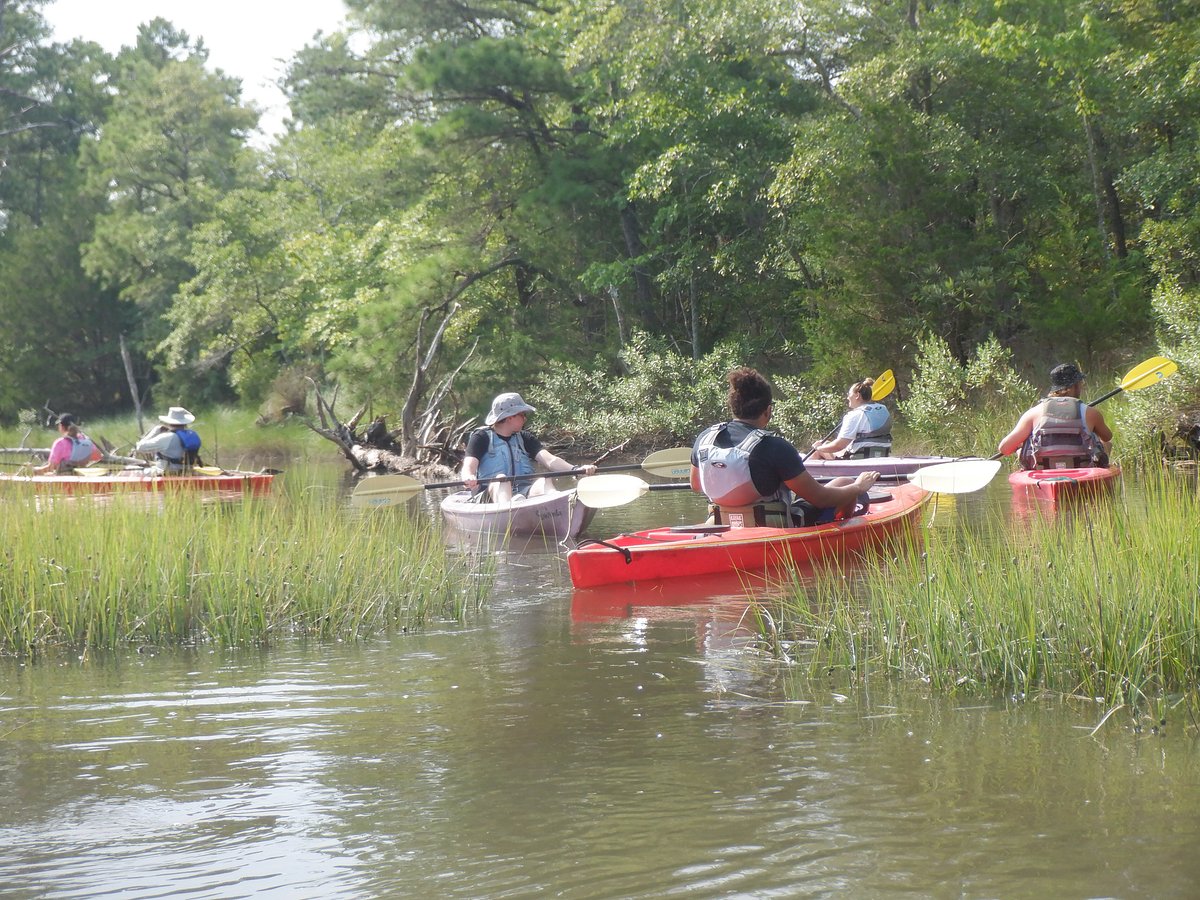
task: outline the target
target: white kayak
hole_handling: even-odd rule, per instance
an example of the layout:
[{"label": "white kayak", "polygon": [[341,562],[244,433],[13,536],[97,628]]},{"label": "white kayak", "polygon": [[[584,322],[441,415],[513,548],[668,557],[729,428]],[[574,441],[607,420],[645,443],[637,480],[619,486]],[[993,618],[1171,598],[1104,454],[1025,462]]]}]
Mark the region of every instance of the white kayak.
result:
[{"label": "white kayak", "polygon": [[955,461],[957,457],[929,456],[902,456],[827,460],[825,459],[809,459],[804,462],[805,469],[815,478],[854,477],[866,471],[878,471],[883,479],[900,479],[928,466]]},{"label": "white kayak", "polygon": [[449,524],[462,531],[520,535],[542,535],[549,539],[560,540],[577,536],[586,528],[595,511],[579,502],[574,491],[555,491],[546,494],[504,503],[476,502],[469,491],[461,491],[450,495],[440,502],[444,517]]}]

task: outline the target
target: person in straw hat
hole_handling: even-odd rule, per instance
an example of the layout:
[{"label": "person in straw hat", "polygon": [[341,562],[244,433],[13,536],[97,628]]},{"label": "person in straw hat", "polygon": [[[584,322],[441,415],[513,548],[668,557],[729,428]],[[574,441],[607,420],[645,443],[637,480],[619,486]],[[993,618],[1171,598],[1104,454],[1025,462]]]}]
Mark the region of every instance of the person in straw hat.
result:
[{"label": "person in straw hat", "polygon": [[[518,393],[510,392],[495,396],[485,422],[485,427],[476,429],[469,437],[460,475],[467,488],[482,497],[486,491],[489,502],[508,502],[546,493],[551,487],[550,479],[521,477],[535,474],[535,462],[551,472],[572,470],[575,466],[548,451],[532,432],[524,430],[528,414],[537,411],[524,401]],[[579,467],[588,476],[596,471],[594,464]]]},{"label": "person in straw hat", "polygon": [[1084,403],[1079,399],[1086,376],[1075,364],[1065,363],[1053,368],[1050,374],[1050,389],[1049,395],[1024,413],[1014,428],[999,444],[998,451],[1003,456],[1019,450],[1018,459],[1023,469],[1108,467],[1113,435],[1099,410]]},{"label": "person in straw hat", "polygon": [[188,427],[194,422],[196,417],[183,407],[172,406],[166,415],[159,416],[159,424],[138,441],[134,448],[136,452],[154,454],[156,468],[165,473],[179,473],[202,464],[199,455],[201,440],[198,434]]}]

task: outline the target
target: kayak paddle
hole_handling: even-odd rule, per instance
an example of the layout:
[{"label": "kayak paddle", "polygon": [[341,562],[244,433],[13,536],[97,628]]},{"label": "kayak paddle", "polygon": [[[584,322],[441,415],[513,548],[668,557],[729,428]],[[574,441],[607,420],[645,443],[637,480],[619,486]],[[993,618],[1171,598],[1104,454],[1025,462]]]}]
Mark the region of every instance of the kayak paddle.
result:
[{"label": "kayak paddle", "polygon": [[[925,490],[938,493],[970,493],[981,489],[989,484],[1001,467],[1001,454],[997,453],[987,459],[966,459],[926,467],[910,475],[908,480]],[[1153,385],[1175,373],[1178,369],[1177,364],[1165,357],[1152,357],[1128,372],[1117,387],[1087,405],[1093,407],[1123,391],[1134,391]]]},{"label": "kayak paddle", "polygon": [[[403,474],[391,474],[365,478],[357,484],[352,493],[352,503],[357,506],[385,506],[403,502],[425,490],[466,486],[463,480],[427,483]],[[598,471],[605,472],[644,470],[651,474],[668,477],[683,477],[690,472],[690,448],[680,447],[657,451],[646,457],[641,463],[599,467]],[[584,468],[574,468],[569,470],[546,473],[534,473],[530,478],[580,475],[586,474]],[[481,485],[502,479],[495,477],[478,480]]]},{"label": "kayak paddle", "polygon": [[622,506],[638,499],[650,491],[671,490],[692,490],[689,482],[675,482],[651,484],[636,476],[617,474],[604,474],[585,477],[579,480],[576,490],[578,500],[584,505],[594,509]]}]

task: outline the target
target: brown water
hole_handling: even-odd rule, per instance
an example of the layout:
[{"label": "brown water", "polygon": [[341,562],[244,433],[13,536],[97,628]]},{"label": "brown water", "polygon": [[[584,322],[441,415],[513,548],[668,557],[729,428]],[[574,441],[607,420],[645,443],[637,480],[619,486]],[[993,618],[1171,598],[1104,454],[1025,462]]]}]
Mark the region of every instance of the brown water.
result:
[{"label": "brown water", "polygon": [[[987,702],[930,696],[919,685],[813,679],[751,651],[736,601],[662,607],[642,600],[595,604],[572,594],[561,555],[537,546],[522,552],[496,550],[497,589],[486,610],[470,622],[356,644],[291,645],[260,652],[163,652],[68,664],[0,667],[0,894],[6,897],[955,897],[1194,897],[1200,870],[1200,755],[1193,732],[1134,733],[1112,720],[1093,735],[1105,710],[1085,704],[1004,699]],[[626,508],[601,511],[591,529],[596,535],[696,517],[696,499],[658,492]],[[995,490],[936,510],[931,527],[1008,502]],[[427,515],[417,504],[385,514]]]}]

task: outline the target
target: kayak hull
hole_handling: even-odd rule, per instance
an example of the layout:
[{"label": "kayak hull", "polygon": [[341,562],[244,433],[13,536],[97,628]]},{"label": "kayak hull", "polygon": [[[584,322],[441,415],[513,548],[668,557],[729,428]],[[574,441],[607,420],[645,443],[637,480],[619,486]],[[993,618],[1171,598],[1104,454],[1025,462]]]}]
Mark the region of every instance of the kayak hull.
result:
[{"label": "kayak hull", "polygon": [[805,469],[816,478],[853,477],[867,471],[878,471],[883,479],[899,479],[927,466],[956,461],[956,457],[928,456],[906,456],[902,457],[880,457],[860,459],[809,459],[804,462]]},{"label": "kayak hull", "polygon": [[1097,467],[1039,470],[1021,470],[1009,474],[1009,482],[1016,495],[1043,502],[1054,503],[1103,494],[1111,491],[1121,474],[1119,465],[1106,468]]},{"label": "kayak hull", "polygon": [[524,535],[538,535],[557,540],[575,537],[587,527],[595,511],[578,502],[574,491],[556,491],[510,503],[483,503],[471,501],[471,492],[461,491],[444,498],[441,507],[446,522],[457,529],[467,532]]},{"label": "kayak hull", "polygon": [[250,495],[263,495],[269,493],[275,474],[227,471],[214,475],[171,475],[151,474],[144,470],[115,470],[104,475],[40,475],[28,476],[0,474],[0,487],[24,486],[40,493],[53,493],[66,495],[129,492],[188,492],[192,491],[239,492]]},{"label": "kayak hull", "polygon": [[887,487],[886,498],[871,504],[866,514],[839,522],[804,528],[758,527],[728,530],[718,526],[665,527],[621,535],[602,542],[589,542],[568,552],[568,565],[573,585],[579,589],[611,584],[796,567],[875,546],[915,531],[920,520],[921,508],[930,495],[913,484],[903,483]]}]

